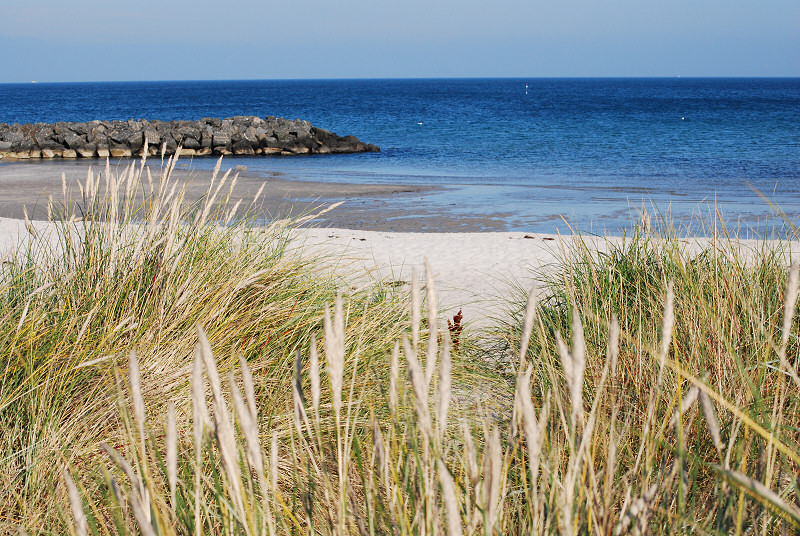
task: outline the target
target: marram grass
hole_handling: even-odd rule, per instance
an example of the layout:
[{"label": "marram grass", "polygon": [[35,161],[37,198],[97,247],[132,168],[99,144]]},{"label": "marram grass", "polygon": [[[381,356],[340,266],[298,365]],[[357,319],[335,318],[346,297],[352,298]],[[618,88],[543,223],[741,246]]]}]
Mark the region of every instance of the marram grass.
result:
[{"label": "marram grass", "polygon": [[[97,473],[100,440],[116,446],[123,442],[116,393],[116,375],[127,376],[129,351],[137,351],[141,384],[150,411],[165,411],[169,401],[175,402],[178,425],[186,420],[187,406],[180,398],[188,388],[198,324],[204,328],[221,354],[220,367],[227,374],[241,355],[250,362],[260,403],[282,409],[271,417],[279,419],[286,401],[292,401],[289,386],[295,354],[322,322],[324,304],[332,300],[343,283],[319,270],[322,259],[303,259],[286,249],[289,230],[283,221],[266,228],[228,219],[233,178],[216,173],[206,198],[195,206],[184,202],[182,188],[170,175],[174,161],[168,161],[160,177],[151,177],[149,168],[138,166],[89,174],[75,203],[65,187],[64,201],[51,204],[52,222],[46,225],[28,223],[29,233],[0,266],[0,532],[21,525],[31,532],[64,533],[59,520],[64,506],[53,492],[60,487],[61,467],[78,467],[84,476]],[[395,327],[405,314],[391,294],[377,288],[348,295],[347,319],[351,328],[343,342],[349,350],[362,353],[362,364],[384,354],[400,331]]]},{"label": "marram grass", "polygon": [[[506,377],[488,373],[475,346],[457,350],[439,321],[429,269],[424,290],[413,280],[410,307],[375,289],[343,296],[336,292],[339,282],[287,252],[285,228],[273,225],[266,234],[242,222],[219,226],[227,217],[224,189],[210,190],[204,205],[175,208],[181,193],[168,187],[170,165],[151,190],[139,167],[106,188],[86,182],[81,222],[66,213],[48,237],[31,224],[33,248],[21,249],[5,268],[2,280],[0,418],[2,429],[2,527],[6,532],[94,534],[661,534],[791,534],[799,531],[800,379],[797,375],[797,266],[789,269],[784,244],[768,243],[747,256],[731,243],[716,243],[700,254],[683,249],[679,240],[641,233],[602,254],[578,245],[567,251],[562,270],[528,294],[489,337],[502,342],[493,361],[505,363]],[[494,393],[492,401],[472,395],[478,389]]]}]

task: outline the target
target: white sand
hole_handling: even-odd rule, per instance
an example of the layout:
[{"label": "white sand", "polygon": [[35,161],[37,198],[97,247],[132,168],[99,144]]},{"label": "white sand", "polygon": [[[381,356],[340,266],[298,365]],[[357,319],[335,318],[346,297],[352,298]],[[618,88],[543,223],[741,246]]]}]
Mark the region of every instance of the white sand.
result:
[{"label": "white sand", "polygon": [[[508,296],[509,285],[517,285],[527,289],[532,285],[533,271],[551,270],[556,266],[560,238],[556,236],[520,233],[395,233],[316,228],[294,230],[294,251],[328,256],[332,267],[341,274],[354,275],[353,285],[365,285],[380,279],[408,282],[415,267],[422,278],[424,273],[424,258],[428,259],[433,271],[443,314],[451,317],[463,308],[464,321],[472,323],[500,312],[503,304],[501,296]],[[0,218],[0,258],[28,233],[22,220]],[[32,222],[38,232],[47,233],[48,222]]]},{"label": "white sand", "polygon": [[[327,254],[338,260],[342,272],[349,270],[362,275],[361,284],[367,284],[371,280],[383,279],[410,282],[412,269],[416,269],[420,277],[424,277],[424,259],[428,260],[434,275],[442,314],[451,317],[462,308],[465,322],[481,325],[490,317],[501,312],[512,287],[529,290],[536,275],[555,269],[559,264],[560,250],[571,238],[531,233],[509,232],[465,233],[400,233],[350,230],[346,229],[302,229],[295,232],[296,244],[309,251]],[[593,240],[591,248],[605,248],[605,240]]]},{"label": "white sand", "polygon": [[[353,286],[366,285],[380,279],[405,282],[400,288],[408,289],[412,268],[416,268],[421,277],[424,272],[424,259],[428,259],[433,271],[443,316],[451,317],[462,308],[465,322],[480,325],[503,310],[504,300],[513,288],[528,290],[533,285],[535,276],[557,269],[563,249],[569,249],[573,238],[529,233],[503,232],[477,233],[400,233],[319,228],[293,230],[293,249],[302,254],[325,254],[328,258],[330,267],[343,275],[351,275]],[[0,260],[10,248],[15,247],[28,231],[21,220],[0,218]],[[609,244],[620,244],[621,238],[584,239],[584,243],[592,250],[606,250]],[[693,238],[685,241],[687,248],[697,250],[710,246],[710,239]],[[741,240],[739,244],[752,254],[762,242]],[[35,231],[47,233],[48,222],[32,222]],[[790,243],[793,252],[800,250],[797,243]]]}]

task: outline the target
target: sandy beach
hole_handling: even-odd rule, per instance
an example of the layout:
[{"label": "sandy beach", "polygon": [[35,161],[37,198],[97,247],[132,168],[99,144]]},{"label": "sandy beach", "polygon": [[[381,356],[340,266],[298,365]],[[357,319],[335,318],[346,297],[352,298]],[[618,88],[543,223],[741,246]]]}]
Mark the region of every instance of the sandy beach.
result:
[{"label": "sandy beach", "polygon": [[[390,282],[397,288],[407,289],[414,268],[422,277],[425,258],[430,263],[436,280],[442,315],[451,317],[462,309],[465,322],[480,326],[502,313],[512,293],[530,290],[536,279],[560,267],[560,259],[576,237],[530,232],[485,232],[493,226],[491,218],[465,218],[450,214],[425,213],[415,208],[413,200],[436,188],[296,181],[240,171],[233,198],[248,204],[265,181],[267,185],[260,199],[256,222],[298,215],[343,201],[338,207],[292,232],[292,251],[299,255],[321,255],[327,258],[327,267],[346,278],[354,288],[379,281]],[[46,197],[62,198],[62,172],[74,199],[78,191],[77,184],[91,166],[95,171],[104,171],[105,163],[90,161],[0,164],[0,257],[17,244],[27,231],[22,220],[24,205],[36,228],[46,233]],[[195,200],[205,193],[211,172],[176,169],[174,177],[185,182],[188,202]],[[606,250],[610,245],[622,243],[622,237],[583,237],[579,238],[592,250]],[[688,247],[699,250],[709,245],[710,238],[692,238],[685,241]],[[744,249],[754,249],[759,241],[740,240]],[[108,163],[114,169],[124,168],[128,161]]]}]

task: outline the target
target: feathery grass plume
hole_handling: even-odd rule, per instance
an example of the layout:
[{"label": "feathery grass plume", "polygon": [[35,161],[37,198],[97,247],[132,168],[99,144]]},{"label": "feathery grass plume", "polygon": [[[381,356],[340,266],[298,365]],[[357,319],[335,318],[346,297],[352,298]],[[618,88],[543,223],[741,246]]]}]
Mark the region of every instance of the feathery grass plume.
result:
[{"label": "feathery grass plume", "polygon": [[28,232],[32,237],[37,238],[38,234],[35,228],[31,222],[28,215],[27,210],[25,206],[23,206],[23,210],[24,222],[25,227]]},{"label": "feathery grass plume", "polygon": [[583,413],[583,382],[586,363],[585,356],[585,343],[582,324],[577,311],[573,309],[572,325],[573,335],[573,348],[571,353],[561,337],[560,333],[556,333],[557,348],[563,368],[571,405],[571,430],[573,434],[576,432],[578,424],[582,419]]},{"label": "feathery grass plume", "polygon": [[521,339],[520,344],[520,357],[519,370],[522,371],[525,365],[526,356],[532,334],[536,312],[536,297],[538,289],[534,283],[528,294],[524,315]]},{"label": "feathery grass plume", "polygon": [[277,432],[273,430],[271,435],[270,452],[270,481],[272,494],[277,493],[278,488],[279,466],[279,447],[278,443]]},{"label": "feathery grass plume", "polygon": [[[156,532],[152,525],[149,506],[148,501],[134,493],[129,495],[129,502],[135,518],[139,527],[142,536],[156,536]],[[144,494],[147,494],[146,489]]]},{"label": "feathery grass plume", "polygon": [[73,525],[76,536],[87,536],[88,523],[82,504],[78,489],[66,467],[63,471],[63,477],[67,488],[68,496],[73,517]]},{"label": "feathery grass plume", "polygon": [[429,335],[427,347],[425,367],[425,375],[426,383],[430,386],[435,368],[438,351],[438,306],[434,278],[429,262],[425,258],[426,289],[427,315]]},{"label": "feathery grass plume", "polygon": [[784,311],[782,328],[781,347],[781,353],[785,355],[786,347],[788,343],[792,321],[795,311],[799,291],[798,284],[798,278],[800,271],[800,264],[794,262],[791,266],[789,272],[785,292]]},{"label": "feathery grass plume", "polygon": [[257,423],[258,416],[258,412],[256,404],[255,392],[255,388],[252,374],[246,359],[245,359],[243,355],[239,354],[240,367],[244,389],[245,397],[250,414],[253,423]]},{"label": "feathery grass plume", "polygon": [[486,449],[484,453],[484,475],[483,488],[485,504],[485,527],[488,534],[493,533],[498,519],[498,515],[503,489],[502,483],[503,475],[502,450],[499,430],[496,426],[492,425],[491,430],[487,430],[486,445]]},{"label": "feathery grass plume", "polygon": [[389,385],[389,403],[390,415],[392,418],[396,414],[398,406],[399,371],[399,343],[395,341],[391,354],[390,368]]},{"label": "feathery grass plume", "polygon": [[614,532],[615,536],[620,536],[626,534],[631,534],[635,536],[643,536],[647,534],[647,530],[652,508],[658,489],[657,485],[653,484],[640,496],[635,499],[625,511],[620,518],[615,528]]},{"label": "feathery grass plume", "polygon": [[662,324],[662,335],[659,354],[659,371],[658,382],[660,386],[664,368],[672,339],[672,335],[674,324],[674,293],[673,289],[674,283],[670,280],[667,287],[667,291],[664,306]]},{"label": "feathery grass plume", "polygon": [[344,317],[341,293],[338,293],[335,302],[334,317],[331,322],[329,309],[326,303],[323,317],[325,336],[325,348],[329,380],[331,385],[333,403],[334,409],[338,419],[341,413],[342,405],[342,389],[344,370]]},{"label": "feathery grass plume", "polygon": [[312,399],[312,405],[315,416],[318,420],[321,391],[321,387],[320,370],[316,337],[313,333],[310,340],[309,361],[309,371]]},{"label": "feathery grass plume", "polygon": [[470,426],[468,420],[462,421],[462,425],[464,452],[464,463],[466,470],[467,476],[472,487],[474,488],[478,485],[480,477],[479,468],[477,458],[476,449]]},{"label": "feathery grass plume", "polygon": [[403,334],[401,339],[409,370],[409,374],[414,394],[414,405],[416,410],[419,427],[424,439],[427,440],[431,437],[432,429],[431,417],[428,406],[428,385],[425,378],[425,374],[419,361],[405,334]]},{"label": "feathery grass plume", "polygon": [[231,495],[237,509],[241,512],[243,508],[240,472],[235,434],[229,413],[222,392],[222,386],[210,345],[203,328],[199,324],[197,328],[199,343],[199,347],[205,366],[211,389],[214,406],[214,413],[215,433],[220,450],[223,466],[231,491]]},{"label": "feathery grass plume", "polygon": [[763,503],[765,502],[770,504],[782,514],[789,517],[794,524],[796,528],[800,528],[800,508],[794,505],[788,503],[775,492],[756,479],[750,477],[738,471],[728,469],[719,465],[713,464],[711,466],[732,483],[742,488],[746,491],[756,500]]},{"label": "feathery grass plume", "polygon": [[542,441],[540,434],[540,425],[536,416],[531,394],[530,385],[532,370],[532,366],[529,365],[526,370],[518,375],[516,390],[518,403],[520,404],[520,412],[522,419],[522,428],[525,436],[528,453],[528,459],[529,469],[531,476],[530,481],[534,496],[536,495],[539,467],[539,459],[541,451]]},{"label": "feathery grass plume", "polygon": [[303,436],[303,430],[302,425],[306,418],[305,404],[302,387],[302,366],[300,350],[298,349],[295,354],[294,367],[294,374],[292,384],[293,412],[295,426],[299,434]]},{"label": "feathery grass plume", "polygon": [[103,441],[99,446],[119,468],[124,472],[131,484],[133,491],[130,495],[132,507],[139,506],[139,513],[137,514],[135,509],[135,516],[141,527],[142,532],[146,533],[146,528],[150,528],[151,519],[150,498],[148,491],[144,484],[128,461],[112,447]]},{"label": "feathery grass plume", "polygon": [[237,385],[232,373],[229,379],[230,388],[234,405],[234,409],[239,419],[241,429],[245,436],[247,451],[247,455],[251,468],[255,471],[260,483],[265,483],[265,476],[263,460],[257,425],[253,420],[249,409]]},{"label": "feathery grass plume", "polygon": [[713,403],[707,393],[703,390],[699,390],[699,395],[700,403],[706,425],[706,428],[710,435],[718,452],[721,457],[723,450],[723,444],[721,438],[721,433],[720,424],[715,411]]},{"label": "feathery grass plume", "polygon": [[784,311],[782,330],[781,346],[778,353],[782,365],[795,383],[798,388],[800,388],[800,377],[797,372],[795,364],[790,363],[786,356],[786,351],[790,334],[792,320],[794,316],[799,291],[798,282],[800,274],[800,264],[794,262],[790,268],[785,292]]},{"label": "feathery grass plume", "polygon": [[447,536],[460,536],[463,534],[461,514],[454,481],[448,469],[443,461],[440,458],[437,462],[439,480],[442,488],[442,495],[445,505],[447,528]]},{"label": "feathery grass plume", "polygon": [[610,366],[610,371],[613,376],[616,372],[617,362],[618,364],[619,348],[620,332],[619,323],[616,315],[612,313],[609,328],[609,334],[607,350]]},{"label": "feathery grass plume", "polygon": [[140,436],[142,452],[145,452],[145,439],[146,435],[145,424],[145,406],[141,387],[140,372],[137,354],[135,350],[131,350],[129,357],[129,382],[134,413],[134,417]]},{"label": "feathery grass plume", "polygon": [[167,416],[166,445],[166,457],[167,473],[170,491],[171,507],[175,509],[178,464],[177,433],[175,409],[174,403],[171,400],[168,405]]},{"label": "feathery grass plume", "polygon": [[374,414],[371,417],[371,424],[373,437],[373,441],[375,448],[375,455],[376,463],[383,481],[384,488],[387,494],[390,493],[390,474],[389,465],[390,461],[386,445],[377,419]]},{"label": "feathery grass plume", "polygon": [[699,388],[693,384],[686,392],[681,400],[679,406],[675,411],[669,423],[669,426],[675,426],[679,422],[679,418],[683,415],[695,404],[698,399],[700,392]]},{"label": "feathery grass plume", "polygon": [[447,416],[451,399],[452,381],[451,372],[452,368],[449,331],[444,330],[443,335],[442,356],[441,356],[439,376],[439,389],[436,412],[437,420],[436,425],[438,441],[442,441],[441,440],[446,431],[447,425]]},{"label": "feathery grass plume", "polygon": [[193,427],[195,448],[199,458],[202,448],[202,444],[204,429],[212,427],[206,401],[206,391],[203,376],[203,366],[202,355],[199,347],[194,350],[194,355],[191,381],[192,387],[191,391],[192,397]]},{"label": "feathery grass plume", "polygon": [[574,418],[574,422],[582,421],[583,407],[583,399],[582,395],[583,391],[584,376],[586,365],[586,346],[583,327],[577,309],[573,309],[572,327],[573,335],[572,359],[573,365],[572,369],[573,379],[570,392],[573,409]]},{"label": "feathery grass plume", "polygon": [[411,277],[411,318],[412,346],[415,352],[418,350],[419,344],[419,334],[421,318],[421,301],[419,281],[419,277],[416,268],[412,268]]}]

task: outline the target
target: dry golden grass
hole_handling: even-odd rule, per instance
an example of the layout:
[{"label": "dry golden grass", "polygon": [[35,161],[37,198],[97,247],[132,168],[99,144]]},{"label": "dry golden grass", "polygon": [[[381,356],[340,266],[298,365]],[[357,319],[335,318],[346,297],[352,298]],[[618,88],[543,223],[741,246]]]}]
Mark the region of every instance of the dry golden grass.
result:
[{"label": "dry golden grass", "polygon": [[285,225],[263,230],[230,220],[228,177],[215,182],[201,206],[184,207],[179,186],[170,183],[170,160],[161,179],[150,182],[142,166],[101,180],[91,174],[82,188],[80,221],[62,204],[49,235],[31,225],[30,247],[19,249],[0,279],[0,428],[1,522],[5,532],[96,534],[642,534],[646,533],[779,534],[800,531],[800,429],[797,320],[798,267],[788,267],[784,243],[763,243],[755,255],[744,256],[734,243],[721,241],[700,254],[684,251],[679,240],[640,232],[602,255],[580,245],[566,252],[562,271],[543,282],[540,292],[523,292],[504,323],[483,338],[500,341],[488,354],[467,343],[456,352],[439,322],[430,267],[426,267],[425,298],[415,273],[409,307],[379,288],[344,296],[312,263],[285,256]]}]

